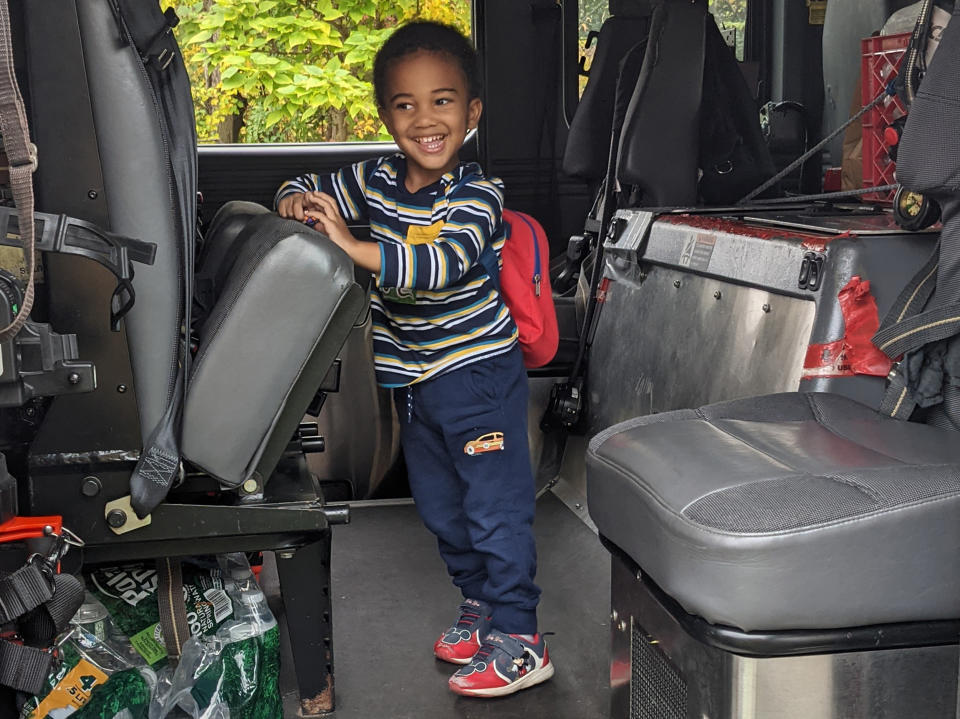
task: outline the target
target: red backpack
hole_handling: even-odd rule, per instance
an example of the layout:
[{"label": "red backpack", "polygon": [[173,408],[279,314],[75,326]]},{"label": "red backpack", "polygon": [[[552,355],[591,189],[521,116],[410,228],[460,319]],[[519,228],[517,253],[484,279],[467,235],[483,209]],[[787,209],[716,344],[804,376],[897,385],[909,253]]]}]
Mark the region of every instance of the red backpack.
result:
[{"label": "red backpack", "polygon": [[550,362],[556,354],[559,338],[557,321],[549,278],[549,244],[542,226],[532,217],[520,212],[504,209],[503,216],[506,239],[501,252],[502,266],[498,268],[493,251],[482,253],[480,259],[489,276],[493,279],[518,328],[520,344],[526,368],[541,367]]}]

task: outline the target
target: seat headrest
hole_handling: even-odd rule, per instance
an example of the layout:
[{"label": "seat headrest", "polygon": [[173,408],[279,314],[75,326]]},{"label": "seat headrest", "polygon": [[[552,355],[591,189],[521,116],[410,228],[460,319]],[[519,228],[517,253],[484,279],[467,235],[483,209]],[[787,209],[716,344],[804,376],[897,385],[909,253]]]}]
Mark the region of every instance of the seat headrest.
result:
[{"label": "seat headrest", "polygon": [[697,202],[698,139],[705,53],[706,3],[666,2],[657,7],[652,18],[649,43],[639,78],[628,108],[619,145],[617,177],[621,185],[637,186],[642,193],[644,206],[691,206]]},{"label": "seat headrest", "polygon": [[653,12],[653,8],[654,0],[610,0],[609,5],[610,15],[617,17],[649,17]]},{"label": "seat headrest", "polygon": [[592,65],[586,86],[570,126],[563,158],[563,169],[566,174],[592,182],[600,180],[604,175],[607,165],[619,64],[626,52],[648,34],[649,17],[633,17],[612,17],[605,21],[601,28]]}]

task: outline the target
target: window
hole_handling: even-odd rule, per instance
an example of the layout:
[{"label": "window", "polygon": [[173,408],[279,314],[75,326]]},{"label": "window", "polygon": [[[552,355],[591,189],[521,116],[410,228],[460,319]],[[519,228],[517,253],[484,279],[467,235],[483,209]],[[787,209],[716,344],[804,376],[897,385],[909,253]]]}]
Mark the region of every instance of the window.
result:
[{"label": "window", "polygon": [[714,15],[716,22],[725,38],[727,44],[734,48],[737,60],[744,61],[744,44],[747,9],[747,0],[710,0],[709,5],[710,12]]},{"label": "window", "polygon": [[192,84],[199,142],[208,143],[334,142],[386,140],[390,139],[377,116],[371,84],[373,57],[384,40],[398,24],[415,19],[430,19],[452,24],[469,36],[471,0],[197,0],[190,2],[165,0],[164,7],[172,5],[181,19],[176,31]]},{"label": "window", "polygon": [[[580,0],[579,7],[578,32],[579,41],[578,45],[581,55],[581,64],[589,69],[592,63],[596,45],[594,40],[590,42],[590,47],[586,47],[589,35],[593,31],[598,32],[605,20],[610,17],[609,6],[609,0]],[[579,75],[579,95],[582,95],[587,79],[584,75]]]}]

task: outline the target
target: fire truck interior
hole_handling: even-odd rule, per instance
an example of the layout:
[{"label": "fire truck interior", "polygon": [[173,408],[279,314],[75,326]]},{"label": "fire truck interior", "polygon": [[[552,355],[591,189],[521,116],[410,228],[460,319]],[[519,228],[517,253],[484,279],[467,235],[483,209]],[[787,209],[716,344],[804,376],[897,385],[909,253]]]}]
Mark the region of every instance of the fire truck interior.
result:
[{"label": "fire truck interior", "polygon": [[[387,717],[610,717],[614,719],[944,719],[957,716],[960,621],[960,480],[957,262],[960,248],[960,8],[941,0],[749,1],[743,59],[738,61],[705,0],[611,0],[579,99],[576,2],[475,0],[472,21],[486,88],[484,117],[462,152],[505,181],[508,206],[537,216],[551,236],[551,276],[562,337],[556,358],[530,374],[530,439],[536,479],[541,621],[558,668],[553,681],[493,704],[457,699],[445,691],[446,670],[416,648],[457,600],[406,490],[392,396],[374,382],[369,294],[373,280],[322,234],[271,211],[278,183],[305,171],[322,172],[396,149],[387,143],[198,146],[190,87],[176,39],[176,13],[144,0],[2,0],[0,122],[6,154],[0,248],[0,500],[0,685],[0,716],[13,716],[58,660],[51,646],[84,596],[68,578],[89,568],[147,561],[174,598],[183,557],[243,553],[263,567],[259,580],[280,623],[284,716]],[[50,612],[50,626],[24,628],[37,611]]]}]

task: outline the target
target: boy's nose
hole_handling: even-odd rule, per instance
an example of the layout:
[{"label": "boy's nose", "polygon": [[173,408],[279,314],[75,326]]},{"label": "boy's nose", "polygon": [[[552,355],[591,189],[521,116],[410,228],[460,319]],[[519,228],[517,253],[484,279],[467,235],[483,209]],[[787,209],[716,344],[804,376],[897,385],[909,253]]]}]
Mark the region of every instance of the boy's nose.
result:
[{"label": "boy's nose", "polygon": [[424,108],[418,108],[415,113],[413,122],[416,127],[426,127],[434,124],[434,120],[433,113],[430,107],[426,107]]}]

